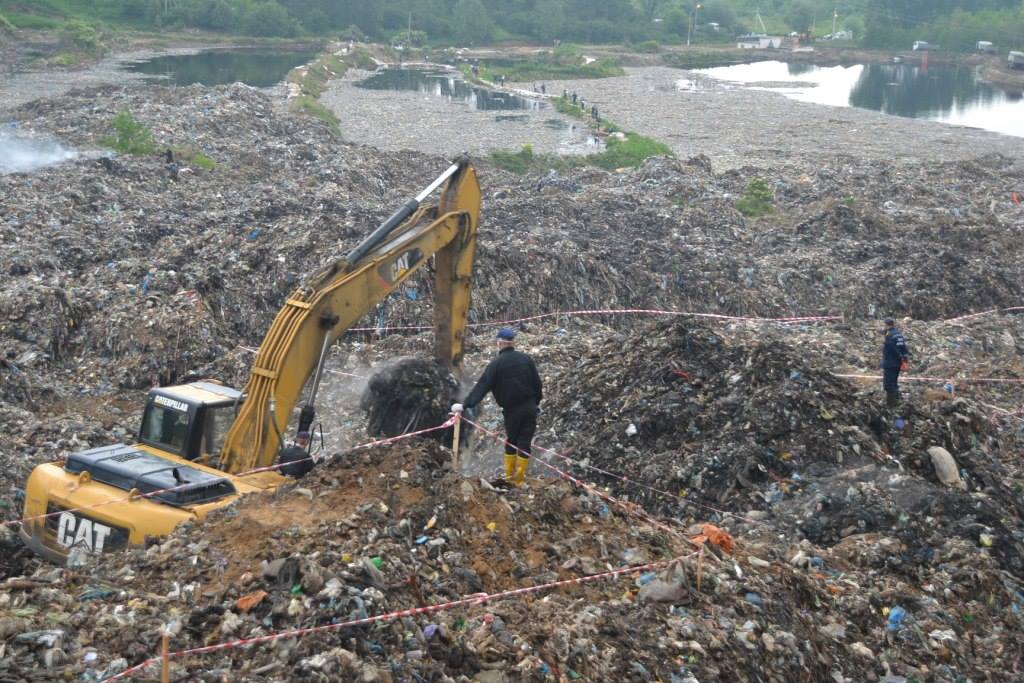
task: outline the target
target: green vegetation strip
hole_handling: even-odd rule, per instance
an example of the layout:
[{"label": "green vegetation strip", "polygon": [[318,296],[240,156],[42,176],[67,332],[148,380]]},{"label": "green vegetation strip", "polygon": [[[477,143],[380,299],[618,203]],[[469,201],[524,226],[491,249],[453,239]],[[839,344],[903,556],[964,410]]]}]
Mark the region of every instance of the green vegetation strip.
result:
[{"label": "green vegetation strip", "polygon": [[738,50],[687,50],[676,52],[666,52],[662,54],[662,59],[666,66],[683,69],[695,69],[710,68],[748,63],[752,61],[760,61],[769,58],[761,56],[753,56]]},{"label": "green vegetation strip", "polygon": [[365,50],[357,49],[342,57],[329,50],[312,63],[292,70],[286,80],[299,86],[299,95],[292,99],[289,106],[292,112],[305,114],[324,121],[336,135],[340,135],[340,121],[332,111],[317,101],[327,87],[330,80],[344,76],[350,67],[369,69],[375,68],[376,64]]}]

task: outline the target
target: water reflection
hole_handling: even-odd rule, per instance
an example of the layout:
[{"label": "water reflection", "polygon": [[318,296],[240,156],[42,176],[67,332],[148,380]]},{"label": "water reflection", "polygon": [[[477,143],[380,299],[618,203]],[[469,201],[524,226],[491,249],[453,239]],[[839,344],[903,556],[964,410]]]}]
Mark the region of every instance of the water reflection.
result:
[{"label": "water reflection", "polygon": [[126,66],[127,70],[160,77],[159,82],[170,82],[175,85],[190,85],[194,83],[211,86],[241,82],[254,87],[268,87],[280,82],[291,69],[311,61],[317,54],[312,51],[278,50],[262,50],[212,50],[196,54],[163,56]]},{"label": "water reflection", "polygon": [[770,89],[797,100],[834,106],[852,106],[904,117],[921,118],[976,127],[1024,138],[1024,101],[1019,93],[1008,93],[977,80],[974,68],[954,65],[926,69],[909,65],[864,65],[828,67],[771,61],[700,70],[707,76],[756,88]]},{"label": "water reflection", "polygon": [[540,110],[544,105],[540,101],[478,87],[464,81],[459,74],[454,72],[417,69],[385,69],[356,84],[358,87],[379,90],[408,91],[417,92],[463,103],[473,109],[486,111],[501,110]]},{"label": "water reflection", "polygon": [[850,93],[850,102],[852,106],[872,109],[895,115],[910,117],[936,118],[948,115],[956,109],[972,106],[991,106],[1001,97],[995,89],[975,79],[973,69],[952,67],[924,69],[907,65],[871,65],[866,68]]}]

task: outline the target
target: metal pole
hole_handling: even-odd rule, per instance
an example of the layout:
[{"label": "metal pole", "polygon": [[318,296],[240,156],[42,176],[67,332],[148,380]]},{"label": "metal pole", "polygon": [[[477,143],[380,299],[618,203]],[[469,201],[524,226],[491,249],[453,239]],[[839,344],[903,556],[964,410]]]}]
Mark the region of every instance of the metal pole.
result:
[{"label": "metal pole", "polygon": [[331,344],[331,329],[325,330],[325,337],[323,343],[322,348],[316,368],[309,399],[307,403],[314,406],[316,399],[320,383],[322,378],[325,361],[327,355]]}]

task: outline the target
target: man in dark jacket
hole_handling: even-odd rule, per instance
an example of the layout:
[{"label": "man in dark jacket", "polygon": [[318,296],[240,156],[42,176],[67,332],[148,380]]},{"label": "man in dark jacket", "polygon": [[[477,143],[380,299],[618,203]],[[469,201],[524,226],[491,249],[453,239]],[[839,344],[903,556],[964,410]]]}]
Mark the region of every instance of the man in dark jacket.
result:
[{"label": "man in dark jacket", "polygon": [[906,369],[909,365],[909,350],[902,334],[895,326],[894,319],[886,318],[884,322],[885,326],[884,332],[885,338],[882,353],[883,387],[886,393],[888,407],[895,407],[900,403],[898,384],[898,378],[901,370]]},{"label": "man in dark jacket", "polygon": [[488,392],[493,392],[495,400],[503,410],[506,432],[506,438],[504,462],[506,478],[516,486],[523,485],[528,468],[532,442],[536,429],[536,422],[542,397],[542,384],[534,362],[528,355],[514,349],[515,331],[509,328],[502,328],[497,335],[498,356],[491,361],[463,404],[454,404],[451,409],[453,413],[461,413],[464,408],[472,409],[479,404]]}]

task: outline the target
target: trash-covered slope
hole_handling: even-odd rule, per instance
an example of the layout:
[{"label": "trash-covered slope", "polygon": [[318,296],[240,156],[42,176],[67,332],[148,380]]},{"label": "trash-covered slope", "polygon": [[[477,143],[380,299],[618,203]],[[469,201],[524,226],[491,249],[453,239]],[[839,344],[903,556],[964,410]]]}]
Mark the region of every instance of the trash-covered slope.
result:
[{"label": "trash-covered slope", "polygon": [[889,562],[900,555],[901,540],[873,533],[855,533],[831,549],[810,544],[738,538],[730,554],[709,543],[701,560],[681,535],[661,530],[563,481],[531,479],[529,489],[497,492],[479,480],[456,477],[446,468],[448,453],[433,443],[421,442],[344,455],[275,495],[244,498],[204,527],[182,527],[166,540],[69,573],[55,568],[0,585],[6,616],[1,623],[8,641],[0,669],[10,680],[93,680],[142,662],[158,653],[160,628],[171,626],[173,651],[346,621],[418,606],[576,578],[680,556],[686,558],[666,568],[353,628],[335,629],[172,659],[172,677],[245,680],[496,681],[537,680],[877,680],[880,672],[923,680],[1012,680],[1015,653],[1006,644],[1021,636],[1019,585],[998,570],[990,551],[953,535],[927,577],[893,570]]}]

